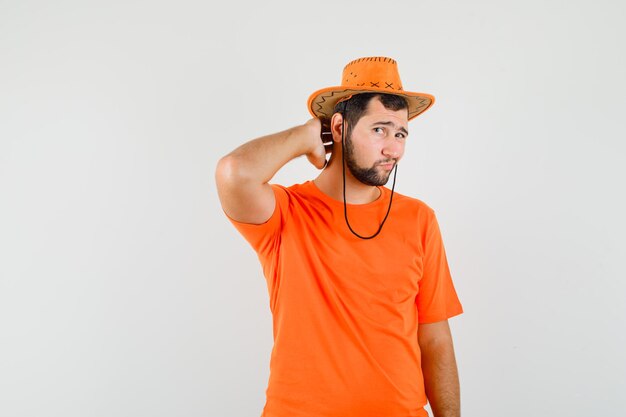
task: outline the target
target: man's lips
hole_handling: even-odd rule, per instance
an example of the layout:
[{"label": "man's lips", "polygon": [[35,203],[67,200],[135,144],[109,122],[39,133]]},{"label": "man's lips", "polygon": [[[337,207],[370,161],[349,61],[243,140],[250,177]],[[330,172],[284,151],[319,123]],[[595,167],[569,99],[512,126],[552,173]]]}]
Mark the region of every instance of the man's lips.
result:
[{"label": "man's lips", "polygon": [[395,162],[392,161],[392,162],[379,163],[378,165],[382,167],[387,170],[390,170],[394,168]]}]

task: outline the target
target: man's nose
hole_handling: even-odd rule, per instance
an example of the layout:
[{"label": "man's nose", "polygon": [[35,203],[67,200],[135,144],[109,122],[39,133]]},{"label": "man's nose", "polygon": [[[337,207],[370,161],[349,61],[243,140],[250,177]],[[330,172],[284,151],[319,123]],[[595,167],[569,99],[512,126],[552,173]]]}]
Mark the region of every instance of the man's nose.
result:
[{"label": "man's nose", "polygon": [[387,157],[396,159],[400,157],[402,154],[403,144],[398,141],[394,139],[391,140],[391,141],[387,143],[385,147],[383,149],[383,154]]}]

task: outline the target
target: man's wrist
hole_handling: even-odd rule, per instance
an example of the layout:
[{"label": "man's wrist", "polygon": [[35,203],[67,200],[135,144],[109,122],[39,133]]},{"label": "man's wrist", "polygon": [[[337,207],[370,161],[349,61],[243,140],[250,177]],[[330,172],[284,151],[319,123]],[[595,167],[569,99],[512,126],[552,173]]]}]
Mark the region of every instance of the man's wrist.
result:
[{"label": "man's wrist", "polygon": [[321,126],[318,119],[312,119],[304,124],[294,127],[291,133],[302,145],[302,156],[316,151],[322,142],[321,137]]}]

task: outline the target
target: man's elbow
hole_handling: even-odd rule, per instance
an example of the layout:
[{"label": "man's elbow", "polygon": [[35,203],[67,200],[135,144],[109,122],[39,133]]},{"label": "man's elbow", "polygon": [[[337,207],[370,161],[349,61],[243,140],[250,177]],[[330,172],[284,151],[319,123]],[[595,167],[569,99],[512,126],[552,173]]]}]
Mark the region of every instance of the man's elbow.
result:
[{"label": "man's elbow", "polygon": [[235,156],[228,154],[220,159],[217,164],[215,172],[215,179],[218,190],[229,188],[235,188],[240,186],[251,179],[240,159]]},{"label": "man's elbow", "polygon": [[274,211],[275,205],[274,190],[267,184],[261,183],[255,176],[252,169],[248,168],[237,156],[227,155],[218,161],[215,174],[218,196],[224,212],[233,220],[244,223],[257,224],[263,223],[269,219]]}]

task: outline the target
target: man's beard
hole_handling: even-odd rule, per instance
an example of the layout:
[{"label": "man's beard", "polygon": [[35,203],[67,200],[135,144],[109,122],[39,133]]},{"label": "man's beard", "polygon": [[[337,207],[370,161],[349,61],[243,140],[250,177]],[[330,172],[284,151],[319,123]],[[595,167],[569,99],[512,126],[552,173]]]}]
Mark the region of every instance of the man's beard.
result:
[{"label": "man's beard", "polygon": [[358,166],[354,153],[354,147],[350,137],[346,137],[344,149],[346,164],[352,175],[359,181],[367,185],[374,186],[380,186],[385,185],[388,181],[392,170],[386,173],[380,173],[376,166],[381,163],[388,163],[392,162],[397,163],[395,159],[379,161],[369,168],[363,168]]}]

